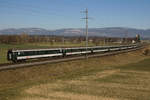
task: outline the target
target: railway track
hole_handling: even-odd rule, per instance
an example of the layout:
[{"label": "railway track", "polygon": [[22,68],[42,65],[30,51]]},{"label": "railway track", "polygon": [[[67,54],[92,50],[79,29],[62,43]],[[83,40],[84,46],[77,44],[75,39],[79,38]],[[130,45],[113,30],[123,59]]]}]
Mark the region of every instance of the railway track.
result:
[{"label": "railway track", "polygon": [[[52,59],[44,61],[38,62],[40,61],[34,62],[21,63],[17,64],[4,64],[0,66],[0,71],[14,69],[26,67],[29,67],[37,65],[41,65],[45,64],[52,63],[64,62],[69,61],[82,59],[86,59],[85,55],[83,55],[81,56],[68,57],[64,58],[54,59],[52,61]],[[134,51],[144,48],[146,46],[141,46],[143,47],[138,47],[133,49],[129,49],[120,51],[109,52],[100,54],[99,53],[95,54],[90,54],[89,53],[88,58],[98,57],[109,56],[118,54],[123,53]]]}]

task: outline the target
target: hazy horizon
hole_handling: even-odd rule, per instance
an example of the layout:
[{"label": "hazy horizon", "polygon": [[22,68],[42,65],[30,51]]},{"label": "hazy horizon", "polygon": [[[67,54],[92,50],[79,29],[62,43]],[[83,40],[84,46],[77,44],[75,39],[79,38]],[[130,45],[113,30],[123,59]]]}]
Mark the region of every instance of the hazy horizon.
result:
[{"label": "hazy horizon", "polygon": [[[52,29],[48,28],[36,27],[21,27],[15,28],[11,27],[13,28],[8,28],[0,29],[1,30],[14,29],[28,29],[32,28],[30,29],[35,28],[39,29],[52,30],[52,31],[55,30],[68,29],[85,29],[85,27],[79,28],[68,27],[67,29],[67,27],[65,28]],[[127,27],[89,27],[89,29],[95,29],[93,28],[97,29],[95,28],[99,29],[102,28],[100,29],[107,28],[123,28],[132,29],[145,30],[150,30],[150,28],[145,28],[147,29],[141,28]]]}]

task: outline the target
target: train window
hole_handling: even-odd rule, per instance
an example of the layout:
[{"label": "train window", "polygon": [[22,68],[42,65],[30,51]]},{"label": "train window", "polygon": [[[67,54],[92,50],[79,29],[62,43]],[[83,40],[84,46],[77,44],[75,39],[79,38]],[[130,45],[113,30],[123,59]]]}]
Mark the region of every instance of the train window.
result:
[{"label": "train window", "polygon": [[45,52],[47,54],[53,54],[60,53],[60,50],[50,50]]},{"label": "train window", "polygon": [[66,49],[66,52],[72,52],[71,49]]},{"label": "train window", "polygon": [[82,50],[78,49],[72,49],[72,52],[80,52]]},{"label": "train window", "polygon": [[18,55],[20,55],[20,52],[18,52]]},{"label": "train window", "polygon": [[55,53],[60,53],[60,50],[55,50]]},{"label": "train window", "polygon": [[24,54],[26,56],[33,55],[34,53],[34,51],[25,51]]},{"label": "train window", "polygon": [[24,52],[18,52],[19,57],[20,56],[24,56]]},{"label": "train window", "polygon": [[28,51],[20,52],[16,52],[16,55],[21,56],[29,56],[32,55],[30,56],[35,55],[39,55],[50,54],[61,53],[61,50],[46,50],[42,51]]}]

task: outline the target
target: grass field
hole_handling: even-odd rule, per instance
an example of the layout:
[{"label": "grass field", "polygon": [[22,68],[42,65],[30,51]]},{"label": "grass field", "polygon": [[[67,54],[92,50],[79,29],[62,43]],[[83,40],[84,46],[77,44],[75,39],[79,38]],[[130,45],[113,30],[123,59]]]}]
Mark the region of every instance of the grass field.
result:
[{"label": "grass field", "polygon": [[144,56],[141,50],[135,52],[117,55],[109,57],[96,58],[92,58],[87,60],[78,60],[74,61],[43,65],[30,67],[28,68],[24,68],[6,71],[0,71],[0,100],[149,100],[150,94],[150,56]]}]

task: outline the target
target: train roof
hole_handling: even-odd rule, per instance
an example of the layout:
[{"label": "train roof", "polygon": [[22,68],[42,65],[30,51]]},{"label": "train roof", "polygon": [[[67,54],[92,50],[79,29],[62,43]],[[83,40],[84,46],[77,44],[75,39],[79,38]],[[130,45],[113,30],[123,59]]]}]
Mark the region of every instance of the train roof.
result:
[{"label": "train roof", "polygon": [[19,52],[32,51],[41,51],[54,50],[61,50],[63,48],[51,48],[47,49],[30,49],[18,50],[16,49],[11,51],[14,52]]}]

